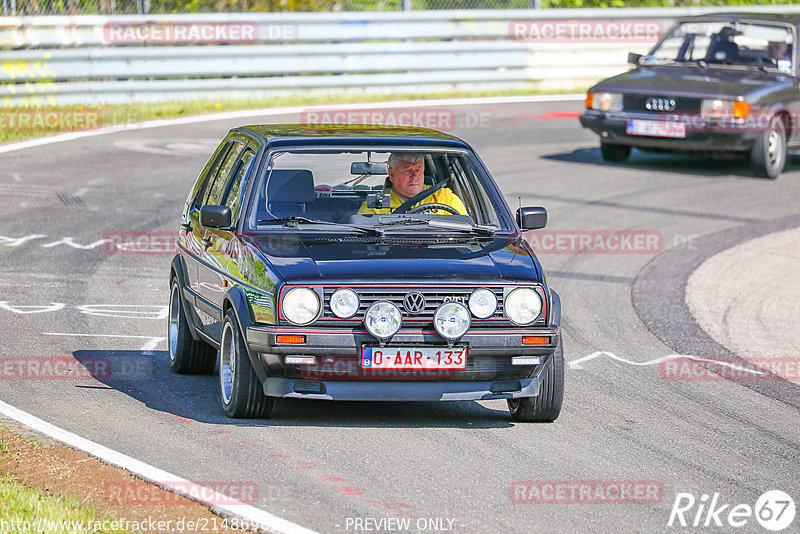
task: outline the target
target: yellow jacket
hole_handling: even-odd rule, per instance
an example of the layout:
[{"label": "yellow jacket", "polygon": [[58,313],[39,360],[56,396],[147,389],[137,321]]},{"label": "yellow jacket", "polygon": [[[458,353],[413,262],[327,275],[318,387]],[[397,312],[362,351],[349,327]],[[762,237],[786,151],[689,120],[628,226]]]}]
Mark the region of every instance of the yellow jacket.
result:
[{"label": "yellow jacket", "polygon": [[[413,206],[412,208],[430,203],[440,203],[450,206],[456,210],[462,215],[468,215],[466,208],[461,199],[448,188],[442,188]],[[390,194],[391,198],[390,208],[382,208],[380,209],[368,208],[366,201],[361,205],[358,214],[387,214],[392,212],[401,206],[405,202],[390,188],[383,191],[386,194]],[[430,212],[434,214],[453,215],[445,210],[438,209]],[[423,190],[429,189],[431,185],[425,185]]]}]

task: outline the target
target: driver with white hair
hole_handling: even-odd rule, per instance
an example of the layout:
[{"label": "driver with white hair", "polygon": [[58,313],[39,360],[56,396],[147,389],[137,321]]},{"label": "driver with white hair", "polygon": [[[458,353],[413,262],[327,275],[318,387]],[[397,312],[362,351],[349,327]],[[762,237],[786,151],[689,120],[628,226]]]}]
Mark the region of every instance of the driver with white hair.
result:
[{"label": "driver with white hair", "polygon": [[[359,209],[358,214],[385,214],[393,212],[409,199],[432,186],[424,184],[424,172],[425,164],[423,154],[408,152],[393,152],[388,159],[388,179],[391,183],[391,188],[384,189],[384,193],[389,194],[391,199],[390,208],[368,208],[366,200]],[[432,206],[429,210],[423,210],[424,213],[451,215],[455,212],[460,215],[468,215],[466,208],[462,200],[448,188],[443,187],[409,208],[411,209],[428,204],[441,204],[451,207],[454,212]]]}]

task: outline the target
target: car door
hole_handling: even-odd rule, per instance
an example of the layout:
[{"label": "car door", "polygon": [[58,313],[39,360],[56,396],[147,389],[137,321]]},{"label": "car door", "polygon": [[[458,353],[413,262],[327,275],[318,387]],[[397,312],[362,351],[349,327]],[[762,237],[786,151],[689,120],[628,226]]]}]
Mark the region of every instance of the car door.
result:
[{"label": "car door", "polygon": [[233,141],[227,139],[222,142],[209,160],[192,189],[188,197],[184,208],[178,240],[178,249],[184,260],[186,285],[188,290],[187,299],[192,307],[197,309],[197,297],[200,289],[198,275],[198,264],[204,251],[201,241],[203,237],[203,232],[199,219],[199,211],[208,192],[209,184],[215,180],[221,165],[226,155],[233,145]]},{"label": "car door", "polygon": [[[203,250],[198,263],[198,280],[199,284],[198,313],[207,334],[217,341],[220,337],[222,322],[222,304],[231,276],[228,272],[230,253],[230,242],[233,234],[230,229],[209,228],[201,226],[202,236],[200,243]],[[238,193],[241,189],[242,169],[246,169],[245,156],[248,162],[253,160],[245,150],[245,140],[234,138],[233,143],[223,159],[214,181],[210,183],[203,205],[216,205],[225,204],[234,189],[238,199]],[[235,204],[231,198],[232,218]]]}]

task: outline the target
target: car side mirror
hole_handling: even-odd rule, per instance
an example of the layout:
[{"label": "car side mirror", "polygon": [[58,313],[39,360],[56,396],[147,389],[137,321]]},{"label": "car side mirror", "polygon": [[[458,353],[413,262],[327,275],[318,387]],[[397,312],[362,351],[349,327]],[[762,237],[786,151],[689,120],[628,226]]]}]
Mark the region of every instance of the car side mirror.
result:
[{"label": "car side mirror", "polygon": [[639,65],[643,57],[641,54],[633,53],[628,53],[627,60],[628,63],[636,65]]},{"label": "car side mirror", "polygon": [[520,207],[516,213],[516,220],[519,227],[523,230],[531,230],[544,228],[547,224],[547,210],[543,207]]},{"label": "car side mirror", "polygon": [[227,228],[231,226],[232,215],[230,207],[223,205],[206,205],[201,208],[200,213],[200,221],[202,226],[213,228]]}]

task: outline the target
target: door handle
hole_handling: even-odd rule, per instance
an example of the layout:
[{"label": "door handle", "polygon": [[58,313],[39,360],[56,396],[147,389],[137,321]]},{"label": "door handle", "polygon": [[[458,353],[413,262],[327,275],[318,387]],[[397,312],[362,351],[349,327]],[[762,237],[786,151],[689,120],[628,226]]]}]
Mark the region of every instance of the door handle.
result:
[{"label": "door handle", "polygon": [[181,223],[181,229],[185,231],[186,232],[191,232],[192,230],[193,229],[191,224],[189,223]]}]

